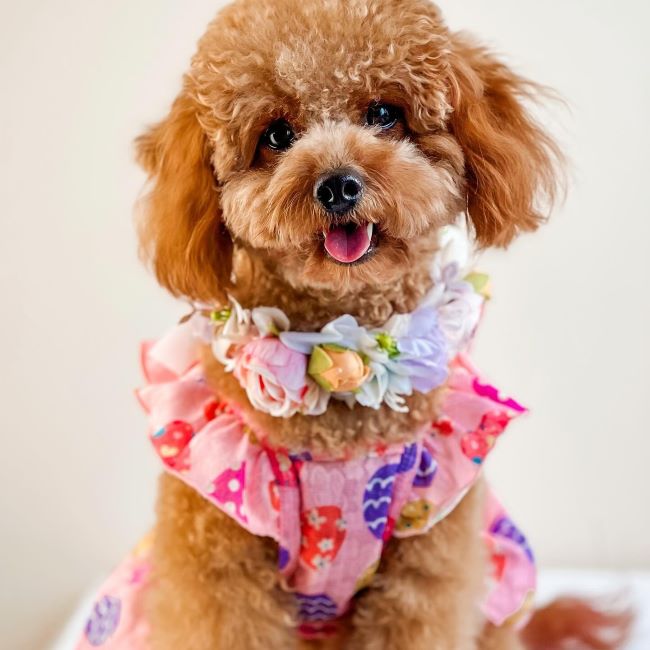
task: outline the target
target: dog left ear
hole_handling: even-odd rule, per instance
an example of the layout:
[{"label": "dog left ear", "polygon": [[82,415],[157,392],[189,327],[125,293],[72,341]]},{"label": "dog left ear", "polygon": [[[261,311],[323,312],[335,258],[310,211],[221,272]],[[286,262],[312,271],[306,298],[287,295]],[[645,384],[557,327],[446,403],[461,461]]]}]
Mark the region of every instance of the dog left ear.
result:
[{"label": "dog left ear", "polygon": [[451,34],[451,130],[464,151],[467,188],[467,213],[473,224],[480,246],[507,246],[520,231],[534,231],[546,218],[561,186],[562,154],[554,141],[531,114],[528,104],[544,94],[544,89],[516,74],[486,49],[475,44],[464,34]]},{"label": "dog left ear", "polygon": [[159,282],[174,295],[209,302],[225,299],[225,293],[230,284],[233,243],[222,222],[219,194],[211,161],[212,151],[207,137],[198,121],[197,108],[189,94],[185,90],[175,101],[167,118],[153,126],[136,140],[137,160],[149,175],[151,190],[144,200],[140,229],[141,248],[146,258],[150,259]]}]

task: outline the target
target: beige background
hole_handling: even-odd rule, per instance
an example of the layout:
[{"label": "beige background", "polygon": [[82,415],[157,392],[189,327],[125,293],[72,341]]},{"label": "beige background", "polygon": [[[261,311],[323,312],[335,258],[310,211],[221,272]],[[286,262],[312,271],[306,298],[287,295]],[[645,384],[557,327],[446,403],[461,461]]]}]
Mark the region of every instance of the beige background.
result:
[{"label": "beige background", "polygon": [[[156,468],[131,390],[138,383],[137,348],[139,339],[159,334],[184,311],[161,292],[137,262],[130,214],[144,178],[131,162],[130,141],[146,123],[161,117],[173,96],[198,36],[219,3],[212,0],[177,1],[167,0],[2,0],[0,19],[0,198],[1,202],[0,271],[3,300],[0,328],[2,468],[0,472],[0,648],[39,648],[82,593],[119,558],[151,523]],[[508,254],[488,254],[482,264],[493,276],[496,293],[478,343],[477,360],[489,375],[533,408],[532,416],[514,427],[491,462],[490,473],[502,497],[530,535],[543,565],[650,568],[650,521],[646,467],[650,461],[649,388],[648,378],[650,315],[648,293],[650,104],[648,72],[650,10],[644,0],[547,0],[466,0],[445,3],[450,24],[478,31],[510,57],[520,70],[557,88],[567,98],[571,112],[558,112],[554,125],[574,161],[573,186],[567,205],[540,234],[520,240]]]}]

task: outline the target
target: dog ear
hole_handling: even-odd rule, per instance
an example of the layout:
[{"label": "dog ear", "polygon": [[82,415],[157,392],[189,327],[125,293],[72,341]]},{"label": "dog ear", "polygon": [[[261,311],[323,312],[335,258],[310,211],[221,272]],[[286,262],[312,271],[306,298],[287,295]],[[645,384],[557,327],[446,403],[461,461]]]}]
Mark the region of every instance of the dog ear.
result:
[{"label": "dog ear", "polygon": [[168,117],[135,140],[137,160],[149,175],[151,189],[143,201],[143,209],[139,225],[141,249],[146,259],[150,260],[159,282],[175,295],[203,301],[223,300],[224,294],[230,283],[233,243],[222,222],[218,190],[211,162],[211,148],[205,134],[198,121],[196,106],[188,94],[183,93],[175,101]]},{"label": "dog ear", "polygon": [[507,246],[520,231],[533,231],[544,221],[554,202],[561,184],[562,156],[556,144],[531,114],[529,104],[545,93],[544,89],[516,74],[486,49],[473,43],[466,35],[453,34],[451,38],[451,101],[452,105],[451,130],[463,149],[466,165],[467,197],[467,214],[473,223],[478,242],[483,246]]}]

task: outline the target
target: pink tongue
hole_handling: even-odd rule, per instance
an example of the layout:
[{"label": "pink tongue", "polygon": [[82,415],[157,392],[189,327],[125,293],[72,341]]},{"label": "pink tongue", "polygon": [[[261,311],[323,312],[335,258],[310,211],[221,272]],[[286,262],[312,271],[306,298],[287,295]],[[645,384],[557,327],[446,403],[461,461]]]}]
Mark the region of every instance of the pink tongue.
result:
[{"label": "pink tongue", "polygon": [[371,243],[367,225],[346,224],[346,225],[332,227],[325,236],[325,247],[328,254],[338,262],[348,264],[356,261],[363,257],[370,247]]}]

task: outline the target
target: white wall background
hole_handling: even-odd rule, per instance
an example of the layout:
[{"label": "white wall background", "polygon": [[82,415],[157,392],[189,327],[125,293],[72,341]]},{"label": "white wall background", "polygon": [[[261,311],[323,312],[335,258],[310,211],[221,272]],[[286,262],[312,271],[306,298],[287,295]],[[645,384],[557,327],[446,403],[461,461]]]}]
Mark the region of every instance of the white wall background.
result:
[{"label": "white wall background", "polygon": [[[2,292],[0,331],[1,468],[0,473],[0,646],[12,650],[42,648],[49,633],[61,622],[81,592],[110,568],[151,523],[156,467],[131,390],[138,383],[137,346],[140,339],[162,333],[183,311],[159,290],[137,261],[130,213],[144,178],[131,162],[130,141],[145,124],[162,116],[174,95],[198,37],[220,3],[215,0],[182,3],[170,0],[2,0],[0,7],[0,273]],[[500,493],[530,535],[543,565],[650,567],[650,513],[646,469],[650,458],[649,303],[648,299],[650,222],[648,197],[650,96],[648,75],[650,6],[643,0],[490,0],[444,2],[450,24],[479,32],[527,74],[560,90],[571,106],[556,126],[574,162],[574,182],[566,207],[537,235],[520,240],[508,254],[489,254],[482,266],[493,274],[496,291],[477,347],[478,362],[490,376],[533,408],[533,416],[516,425],[492,460],[490,471]]]}]

